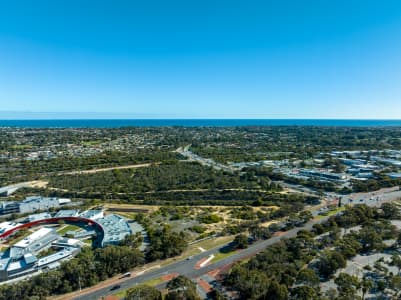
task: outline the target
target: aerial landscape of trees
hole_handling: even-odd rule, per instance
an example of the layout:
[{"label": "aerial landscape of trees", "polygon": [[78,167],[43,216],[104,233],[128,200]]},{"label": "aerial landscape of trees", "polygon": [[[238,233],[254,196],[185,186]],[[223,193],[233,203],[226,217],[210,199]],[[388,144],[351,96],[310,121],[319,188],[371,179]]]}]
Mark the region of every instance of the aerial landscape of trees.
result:
[{"label": "aerial landscape of trees", "polygon": [[[271,246],[245,263],[234,265],[226,275],[225,284],[238,293],[241,299],[330,299],[331,290],[326,294],[320,290],[319,284],[333,278],[338,287],[335,299],[358,299],[357,292],[365,293],[372,288],[369,279],[354,277],[344,272],[335,277],[336,271],[343,268],[347,265],[347,260],[358,254],[379,253],[385,248],[392,249],[384,244],[384,240],[398,239],[397,243],[401,243],[401,232],[387,220],[389,210],[394,212],[393,219],[399,218],[399,209],[391,204],[385,204],[381,210],[360,205],[347,209],[344,214],[331,217],[322,224],[316,224],[311,232],[303,230],[299,231],[295,238],[286,239]],[[399,274],[389,274],[389,280],[385,285],[392,289],[396,281],[401,279]],[[361,226],[360,230],[352,230],[342,235],[338,234],[340,229],[354,228],[356,226]],[[392,260],[392,264],[401,266],[399,255],[395,255]]]},{"label": "aerial landscape of trees", "polygon": [[[289,169],[308,168],[311,164],[337,174],[345,171],[345,164],[327,154],[336,150],[401,149],[400,129],[391,127],[360,128],[354,127],[251,126],[247,127],[190,127],[83,129],[1,129],[0,152],[0,185],[40,179],[43,186],[22,189],[10,196],[10,200],[19,200],[29,195],[37,194],[77,199],[81,208],[114,204],[151,205],[158,208],[151,214],[136,213],[126,215],[143,226],[147,231],[145,251],[138,250],[143,241],[142,235],[127,236],[120,244],[97,249],[86,247],[75,257],[61,264],[60,268],[45,272],[28,280],[0,287],[0,299],[31,300],[69,292],[94,285],[101,281],[147,263],[179,256],[187,250],[190,241],[217,236],[221,238],[232,237],[227,252],[218,250],[221,255],[241,250],[295,228],[297,232],[295,237],[280,240],[246,261],[234,264],[221,278],[223,287],[241,299],[362,299],[373,290],[383,294],[385,290],[396,290],[401,288],[401,258],[394,250],[401,245],[401,232],[391,221],[400,219],[399,207],[386,202],[380,209],[358,204],[352,207],[334,207],[332,216],[323,222],[317,222],[320,216],[312,215],[309,207],[321,204],[321,199],[333,191],[342,197],[352,192],[364,192],[401,185],[400,179],[390,177],[388,172],[397,172],[397,167],[387,166],[366,180],[353,180],[338,184],[331,181],[289,176]],[[377,261],[363,270],[377,272],[378,281],[341,271],[357,256],[384,253],[391,253],[391,261]],[[198,299],[195,283],[187,277],[179,276],[167,283],[164,299]],[[161,293],[152,286],[143,285],[127,290],[126,299],[137,299],[142,296],[151,299],[162,299]],[[204,158],[203,162],[192,161],[177,149],[185,148]],[[311,230],[298,229],[313,219],[315,224]],[[335,288],[325,290],[321,287],[329,281]],[[389,265],[399,269],[397,274],[388,272]],[[129,165],[144,164],[145,166],[134,168]],[[207,206],[191,215],[199,206]]]}]

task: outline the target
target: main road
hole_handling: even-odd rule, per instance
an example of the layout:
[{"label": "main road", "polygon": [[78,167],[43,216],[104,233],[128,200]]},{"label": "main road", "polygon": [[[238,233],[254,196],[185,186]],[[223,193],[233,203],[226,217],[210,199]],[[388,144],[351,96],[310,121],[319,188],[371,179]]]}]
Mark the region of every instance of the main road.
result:
[{"label": "main road", "polygon": [[[311,230],[313,225],[324,221],[329,217],[325,217],[320,219],[315,219],[307,223],[303,226],[281,233],[267,240],[256,242],[251,245],[247,248],[242,250],[238,250],[235,254],[208,265],[202,268],[196,268],[197,262],[208,257],[213,254],[217,254],[222,247],[217,247],[201,253],[192,257],[191,259],[182,260],[160,268],[149,271],[141,275],[126,279],[123,279],[108,286],[86,293],[83,290],[81,295],[71,299],[80,300],[96,300],[108,295],[114,294],[119,291],[145,282],[171,274],[180,274],[192,279],[197,278],[209,272],[234,263],[243,259],[254,255],[263,250],[267,247],[279,241],[284,238],[296,237],[298,231],[303,229],[307,230]],[[112,290],[112,288],[117,285],[121,286],[117,289]]]},{"label": "main road", "polygon": [[[194,256],[190,259],[186,259],[155,269],[150,270],[140,275],[135,276],[131,278],[123,278],[105,286],[101,284],[87,289],[80,292],[78,296],[71,296],[67,299],[84,300],[96,300],[108,295],[114,294],[119,291],[126,289],[139,284],[171,274],[180,274],[192,279],[195,279],[209,272],[234,263],[249,257],[253,256],[262,251],[267,247],[272,245],[285,238],[295,237],[300,230],[311,230],[314,224],[325,222],[330,216],[312,219],[301,227],[295,228],[285,232],[276,233],[273,237],[267,240],[259,241],[252,244],[247,249],[239,250],[230,256],[205,266],[201,268],[197,267],[199,261],[210,257],[210,255],[218,253],[220,249],[226,246],[221,246],[208,250]],[[358,194],[359,199],[365,198],[367,201],[361,202],[371,206],[377,206],[382,203],[400,199],[401,195],[401,191],[396,189],[382,189],[384,190],[374,192],[374,196],[380,196],[373,201],[369,201],[373,193],[362,193]],[[117,288],[112,290],[113,286]]]}]

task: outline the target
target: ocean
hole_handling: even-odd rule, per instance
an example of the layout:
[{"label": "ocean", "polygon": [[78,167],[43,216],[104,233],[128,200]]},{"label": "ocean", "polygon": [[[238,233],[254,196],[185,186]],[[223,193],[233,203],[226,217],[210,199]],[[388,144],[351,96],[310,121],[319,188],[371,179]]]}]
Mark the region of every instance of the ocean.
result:
[{"label": "ocean", "polygon": [[349,127],[401,127],[401,120],[359,120],[311,119],[67,119],[48,119],[36,120],[0,120],[0,127],[7,127],[60,128],[112,128],[132,126],[137,127],[179,126],[186,127],[225,127],[248,126],[314,126]]}]

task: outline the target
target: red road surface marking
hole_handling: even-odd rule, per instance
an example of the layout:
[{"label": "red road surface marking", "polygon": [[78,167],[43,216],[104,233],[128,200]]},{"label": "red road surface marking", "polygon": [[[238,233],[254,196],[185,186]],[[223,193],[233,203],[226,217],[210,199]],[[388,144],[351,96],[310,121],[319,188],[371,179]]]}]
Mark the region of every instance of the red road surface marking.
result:
[{"label": "red road surface marking", "polygon": [[204,258],[203,258],[196,263],[195,268],[196,270],[197,268],[197,270],[201,268],[201,264],[209,258],[206,257]]},{"label": "red road surface marking", "polygon": [[210,284],[204,280],[200,278],[199,280],[198,278],[198,283],[201,288],[207,293],[209,293],[213,290]]},{"label": "red road surface marking", "polygon": [[165,281],[169,281],[178,276],[180,274],[178,273],[170,273],[172,274],[168,274],[161,277],[162,280]]}]

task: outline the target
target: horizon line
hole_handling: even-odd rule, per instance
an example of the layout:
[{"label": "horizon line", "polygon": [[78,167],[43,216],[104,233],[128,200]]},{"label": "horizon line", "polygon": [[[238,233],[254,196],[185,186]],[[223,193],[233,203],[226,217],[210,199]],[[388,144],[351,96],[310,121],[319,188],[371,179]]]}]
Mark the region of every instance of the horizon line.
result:
[{"label": "horizon line", "polygon": [[123,117],[95,117],[97,118],[89,117],[63,118],[4,118],[0,117],[0,121],[40,121],[63,120],[67,121],[80,120],[341,120],[374,121],[401,121],[401,118],[395,119],[397,118],[344,118],[322,117],[318,118],[312,117],[281,117],[283,118],[271,117],[264,118],[260,117],[258,118],[246,117],[135,117],[131,118]]}]

